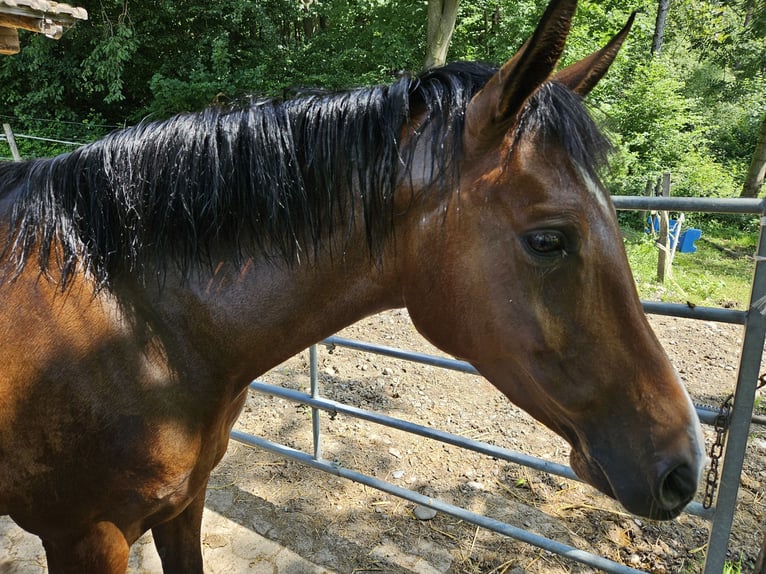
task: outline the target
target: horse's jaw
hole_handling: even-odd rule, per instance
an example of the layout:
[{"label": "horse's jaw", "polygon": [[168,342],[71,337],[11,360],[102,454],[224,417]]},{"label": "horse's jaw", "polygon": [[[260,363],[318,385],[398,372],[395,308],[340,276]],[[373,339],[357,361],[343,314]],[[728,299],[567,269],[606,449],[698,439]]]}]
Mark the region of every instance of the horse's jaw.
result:
[{"label": "horse's jaw", "polygon": [[[570,464],[576,475],[586,483],[619,502],[628,511],[639,516],[655,520],[669,520],[678,516],[694,497],[704,469],[704,442],[698,417],[688,395],[672,372],[667,373],[680,391],[675,409],[664,408],[661,402],[647,403],[613,399],[603,402],[589,402],[574,406],[561,403],[562,394],[550,395],[545,389],[547,376],[516,364],[513,368],[503,367],[501,363],[489,364],[473,365],[514,403],[567,441],[571,447]],[[567,378],[561,373],[557,373],[556,379]],[[509,372],[516,373],[512,381],[508,376]]]}]

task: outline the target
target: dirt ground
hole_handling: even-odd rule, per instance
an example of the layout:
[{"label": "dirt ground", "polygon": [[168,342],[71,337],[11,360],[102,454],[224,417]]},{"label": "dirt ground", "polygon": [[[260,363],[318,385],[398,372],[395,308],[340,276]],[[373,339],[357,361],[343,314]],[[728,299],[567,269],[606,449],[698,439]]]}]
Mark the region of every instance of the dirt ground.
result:
[{"label": "dirt ground", "polygon": [[[234,442],[212,477],[208,497],[208,518],[220,515],[305,561],[284,569],[251,560],[225,570],[212,563],[216,550],[228,544],[213,524],[203,530],[203,545],[209,572],[300,572],[456,574],[544,573],[591,572],[589,568],[439,513],[430,521],[417,518],[415,504]],[[665,524],[631,517],[615,503],[585,485],[341,415],[333,417],[322,415],[323,457],[354,469],[653,573],[700,572],[703,566],[709,523],[687,514]],[[566,464],[569,450],[566,443],[511,404],[483,378],[339,348],[319,347],[321,392],[325,397]],[[742,327],[654,316],[651,321],[696,402],[717,405],[734,387],[743,332]],[[762,494],[766,478],[766,428],[752,427],[730,546],[730,558],[747,572],[757,556],[766,511]],[[309,409],[281,399],[251,393],[237,428],[311,453],[311,426]],[[408,349],[439,354],[418,336],[404,311],[391,311],[366,319],[342,332],[342,336]],[[308,352],[295,356],[260,380],[304,391],[309,390]],[[135,567],[131,572],[159,572],[157,560],[154,567]],[[147,539],[142,539],[138,553],[150,547]],[[708,449],[713,433],[706,429]]]}]

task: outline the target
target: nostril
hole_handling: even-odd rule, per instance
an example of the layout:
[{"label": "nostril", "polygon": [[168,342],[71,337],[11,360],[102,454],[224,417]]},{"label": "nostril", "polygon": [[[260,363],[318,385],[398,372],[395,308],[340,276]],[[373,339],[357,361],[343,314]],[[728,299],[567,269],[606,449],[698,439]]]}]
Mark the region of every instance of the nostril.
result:
[{"label": "nostril", "polygon": [[668,471],[660,481],[658,492],[658,501],[664,510],[674,510],[684,506],[692,500],[697,489],[698,473],[692,465],[685,463],[681,463]]}]

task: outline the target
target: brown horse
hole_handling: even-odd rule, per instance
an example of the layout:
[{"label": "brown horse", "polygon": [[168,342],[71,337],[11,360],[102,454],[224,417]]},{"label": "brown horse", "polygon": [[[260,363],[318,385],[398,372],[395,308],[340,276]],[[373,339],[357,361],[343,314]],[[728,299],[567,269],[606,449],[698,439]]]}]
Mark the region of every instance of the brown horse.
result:
[{"label": "brown horse", "polygon": [[595,174],[608,146],[579,103],[609,68],[630,26],[597,53],[554,74],[577,2],[553,0],[532,38],[498,71],[472,64],[452,66],[382,87],[331,94],[315,93],[286,102],[255,102],[243,109],[213,110],[132,128],[58,158],[0,166],[0,511],[43,540],[51,573],[124,573],[131,543],[151,528],[166,574],[203,572],[199,536],[207,479],[225,450],[250,380],[312,343],[365,316],[387,308],[406,307],[418,329],[439,347],[474,364],[500,391],[572,443],[572,466],[581,477],[637,514],[663,520],[676,516],[695,494],[702,459],[699,423],[688,397],[647,322],[636,293],[610,201]]}]

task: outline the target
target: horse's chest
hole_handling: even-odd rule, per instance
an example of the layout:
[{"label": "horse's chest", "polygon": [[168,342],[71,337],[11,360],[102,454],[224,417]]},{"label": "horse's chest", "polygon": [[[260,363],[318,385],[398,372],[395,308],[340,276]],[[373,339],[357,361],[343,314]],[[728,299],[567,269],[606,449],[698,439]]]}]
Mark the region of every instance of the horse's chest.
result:
[{"label": "horse's chest", "polygon": [[[87,304],[76,304],[76,293],[45,306],[47,313],[28,313],[24,297],[6,287],[2,292],[11,309],[10,320],[0,320],[0,333],[5,335],[0,351],[0,472],[0,514],[9,513],[38,528],[88,520],[93,516],[112,516],[115,523],[147,523],[144,518],[170,515],[203,489],[210,471],[225,452],[229,431],[243,400],[197,356],[182,352],[187,348],[145,333],[135,337],[129,330],[130,323],[106,302],[94,303],[89,291]],[[46,297],[45,283],[34,292],[38,298]],[[11,326],[25,323],[24,332]]]}]

